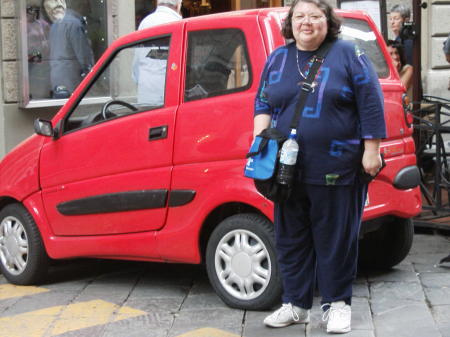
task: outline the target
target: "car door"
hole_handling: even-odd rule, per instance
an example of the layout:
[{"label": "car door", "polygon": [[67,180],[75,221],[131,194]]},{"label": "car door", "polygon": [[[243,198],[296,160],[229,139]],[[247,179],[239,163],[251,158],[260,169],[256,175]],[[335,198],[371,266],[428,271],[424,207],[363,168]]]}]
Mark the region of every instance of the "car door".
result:
[{"label": "car door", "polygon": [[[140,41],[130,42],[128,38],[114,53],[111,60],[106,60],[75,106],[59,123],[62,128],[61,138],[45,143],[41,154],[40,171],[43,200],[48,219],[55,235],[70,236],[116,234],[158,230],[164,225],[167,211],[167,202],[171,177],[175,114],[178,106],[179,72],[182,22],[153,28],[136,34]],[[108,102],[90,103],[85,98],[100,96],[104,91],[113,97]]]},{"label": "car door", "polygon": [[186,25],[186,64],[184,78],[183,102],[177,115],[177,129],[190,131],[180,133],[175,141],[174,160],[177,172],[182,164],[244,159],[252,138],[253,110],[256,88],[258,87],[260,72],[266,58],[262,34],[254,15],[231,20],[190,21]]}]

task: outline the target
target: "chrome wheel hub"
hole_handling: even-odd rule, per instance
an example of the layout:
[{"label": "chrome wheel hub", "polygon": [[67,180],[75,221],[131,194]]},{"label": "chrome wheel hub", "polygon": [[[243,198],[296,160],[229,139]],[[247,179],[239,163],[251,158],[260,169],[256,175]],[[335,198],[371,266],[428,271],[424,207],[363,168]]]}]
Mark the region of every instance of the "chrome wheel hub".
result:
[{"label": "chrome wheel hub", "polygon": [[20,275],[26,268],[29,249],[27,236],[24,228],[20,220],[12,216],[10,216],[3,219],[0,225],[0,260],[2,264],[7,270],[7,271],[13,275]]},{"label": "chrome wheel hub", "polygon": [[262,240],[252,232],[239,229],[227,233],[220,241],[216,249],[215,256],[215,268],[219,281],[227,292],[234,297],[241,300],[250,300],[258,297],[267,287],[270,281],[271,269],[271,263],[269,253]]}]

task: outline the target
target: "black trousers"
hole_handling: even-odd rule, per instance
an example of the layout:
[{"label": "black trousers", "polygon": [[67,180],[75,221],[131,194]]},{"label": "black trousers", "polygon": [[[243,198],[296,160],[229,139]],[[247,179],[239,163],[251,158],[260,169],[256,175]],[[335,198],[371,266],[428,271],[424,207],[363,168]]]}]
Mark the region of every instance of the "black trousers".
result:
[{"label": "black trousers", "polygon": [[352,290],[352,283],[356,276],[358,249],[358,237],[367,191],[367,185],[361,183],[356,179],[355,184],[348,186],[326,186],[306,184],[299,184],[287,202],[275,205],[275,222],[277,253],[282,276],[284,290],[283,297],[283,303],[290,303],[309,310],[312,306],[316,278],[322,298],[322,303],[329,303],[344,300],[347,304],[351,304]]}]

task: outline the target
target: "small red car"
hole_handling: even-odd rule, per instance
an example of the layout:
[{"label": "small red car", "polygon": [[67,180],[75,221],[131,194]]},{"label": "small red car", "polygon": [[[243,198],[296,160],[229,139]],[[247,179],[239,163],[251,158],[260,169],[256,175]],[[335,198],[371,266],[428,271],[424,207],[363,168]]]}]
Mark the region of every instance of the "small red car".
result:
[{"label": "small red car", "polygon": [[[221,298],[230,306],[249,309],[269,308],[279,297],[281,288],[273,238],[273,204],[256,191],[252,181],[244,177],[245,156],[252,139],[253,105],[261,71],[269,53],[286,42],[280,34],[281,23],[287,12],[286,7],[225,13],[188,19],[133,33],[114,42],[52,121],[36,120],[36,133],[7,155],[0,164],[0,267],[4,276],[13,284],[31,284],[43,281],[50,260],[85,257],[200,264],[205,262],[211,283]],[[404,90],[381,37],[370,17],[362,12],[337,11],[344,19],[341,38],[353,40],[373,61],[384,92],[388,137],[381,146],[388,165],[370,186],[361,234],[361,262],[371,266],[390,267],[401,261],[409,252],[413,236],[412,218],[421,211],[421,202],[412,129],[402,101]]]}]

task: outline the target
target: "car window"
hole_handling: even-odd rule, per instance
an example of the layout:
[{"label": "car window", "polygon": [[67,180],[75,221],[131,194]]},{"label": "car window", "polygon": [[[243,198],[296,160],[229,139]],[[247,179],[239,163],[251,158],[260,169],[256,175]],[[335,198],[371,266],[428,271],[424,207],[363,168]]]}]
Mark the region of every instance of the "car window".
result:
[{"label": "car window", "polygon": [[389,74],[389,69],[384,56],[376,39],[376,36],[366,21],[355,19],[350,19],[348,18],[343,20],[340,37],[345,40],[353,41],[369,58],[374,66],[379,78],[386,78]]},{"label": "car window", "polygon": [[188,34],[188,44],[186,74],[185,91],[184,95],[185,101],[190,101],[239,91],[247,89],[250,85],[251,78],[249,61],[247,47],[244,35],[239,29],[219,29],[215,30],[193,31]]},{"label": "car window", "polygon": [[[164,106],[165,84],[170,41],[170,37],[165,37],[126,47],[118,52],[100,74],[86,92],[83,97],[69,116],[65,121],[64,128],[65,132],[71,131],[130,114],[150,110]],[[111,94],[111,99],[107,101],[93,102],[85,99],[89,97],[107,96]]]}]

